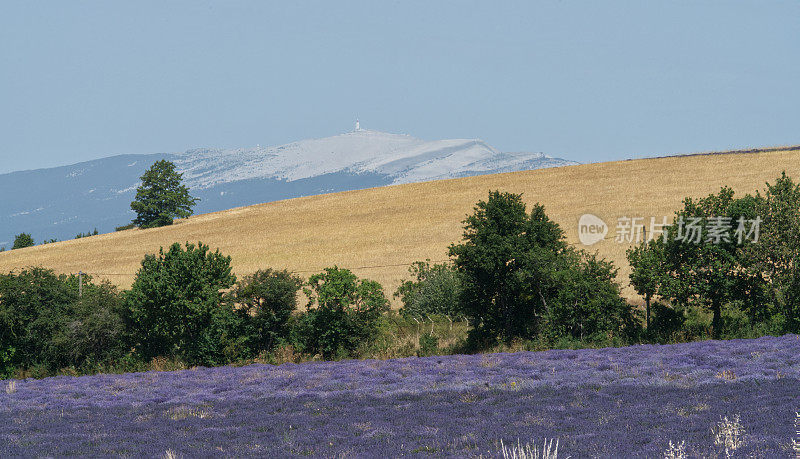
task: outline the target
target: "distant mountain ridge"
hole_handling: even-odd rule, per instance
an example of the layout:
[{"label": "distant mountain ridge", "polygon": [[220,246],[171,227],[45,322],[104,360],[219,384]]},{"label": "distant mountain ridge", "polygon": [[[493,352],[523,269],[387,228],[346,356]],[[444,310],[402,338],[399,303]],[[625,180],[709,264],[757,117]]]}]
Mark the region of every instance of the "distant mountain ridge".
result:
[{"label": "distant mountain ridge", "polygon": [[121,155],[61,167],[0,174],[0,192],[5,197],[0,203],[0,246],[10,248],[14,235],[24,231],[32,234],[37,243],[52,238],[63,240],[74,238],[76,234],[97,228],[101,232],[108,232],[131,221],[134,215],[129,206],[142,173],[156,161],[166,159],[174,162],[195,196],[201,199],[195,209],[196,214],[295,197],[405,183],[579,164],[571,161],[528,152],[502,153],[478,139],[455,139],[427,141],[404,135],[359,129],[351,132],[325,138],[305,140],[278,146],[234,149],[194,149],[178,154]]}]

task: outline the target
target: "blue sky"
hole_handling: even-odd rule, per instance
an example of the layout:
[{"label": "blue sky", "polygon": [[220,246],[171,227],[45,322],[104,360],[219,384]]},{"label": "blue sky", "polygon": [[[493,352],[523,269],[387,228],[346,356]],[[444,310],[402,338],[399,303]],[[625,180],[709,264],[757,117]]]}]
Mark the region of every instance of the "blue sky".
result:
[{"label": "blue sky", "polygon": [[426,139],[479,138],[504,151],[538,151],[583,162],[601,161],[674,153],[800,143],[800,1],[577,1],[505,2],[429,1],[209,2],[193,1],[114,2],[4,1],[0,11],[0,172],[62,165],[116,154],[174,152],[197,147],[240,147],[278,144],[348,131],[358,116],[365,128],[409,134]]}]

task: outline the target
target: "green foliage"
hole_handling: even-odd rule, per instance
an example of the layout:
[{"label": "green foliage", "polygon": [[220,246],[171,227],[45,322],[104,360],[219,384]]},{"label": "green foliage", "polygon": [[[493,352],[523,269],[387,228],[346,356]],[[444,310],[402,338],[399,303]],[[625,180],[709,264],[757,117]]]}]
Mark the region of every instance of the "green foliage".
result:
[{"label": "green foliage", "polygon": [[46,240],[45,240],[41,243],[44,245],[59,242],[57,239],[53,238],[50,239]]},{"label": "green foliage", "polygon": [[32,236],[28,233],[23,233],[16,235],[13,244],[12,249],[18,249],[22,248],[31,247],[35,245]]},{"label": "green foliage", "polygon": [[648,331],[651,326],[651,304],[654,298],[660,295],[662,284],[667,281],[665,277],[666,265],[663,237],[644,242],[640,245],[627,251],[627,258],[631,267],[630,280],[637,294],[641,295],[645,301],[645,323]]},{"label": "green foliage", "polygon": [[53,336],[59,331],[63,317],[70,316],[71,305],[77,301],[77,281],[74,277],[58,276],[51,270],[36,267],[25,269],[19,272],[0,275],[0,351],[3,355],[5,373],[14,368],[39,363],[53,368],[59,364],[52,351]]},{"label": "green foliage", "polygon": [[749,245],[743,248],[744,255],[751,263],[751,269],[762,276],[767,286],[765,290],[769,303],[775,308],[770,312],[762,311],[759,320],[773,322],[772,316],[781,315],[776,319],[783,324],[783,332],[800,333],[800,184],[796,183],[783,172],[773,185],[768,183],[764,195],[758,194],[756,202],[756,213],[763,219],[758,243]]},{"label": "green foliage", "polygon": [[14,356],[16,349],[7,343],[0,343],[0,379],[6,379],[11,377],[15,369],[14,362]]},{"label": "green foliage", "polygon": [[464,243],[450,246],[450,254],[462,280],[462,307],[473,328],[469,336],[475,347],[491,346],[499,340],[508,343],[515,339],[530,340],[544,333],[553,337],[563,333],[582,338],[605,332],[616,333],[624,326],[632,323],[630,309],[619,296],[619,288],[613,282],[614,269],[611,264],[567,247],[562,229],[547,217],[543,207],[537,204],[528,215],[520,194],[490,192],[488,201],[479,201],[473,214],[464,221]]},{"label": "green foliage", "polygon": [[545,313],[546,323],[544,334],[552,340],[567,336],[582,341],[606,341],[616,337],[624,341],[629,341],[637,337],[640,327],[632,315],[632,308],[621,296],[619,287],[616,281],[617,270],[612,263],[581,251],[566,250],[559,261],[561,266],[554,271],[550,285],[556,287],[547,290],[547,309]]},{"label": "green foliage", "polygon": [[166,253],[162,248],[157,255],[146,255],[130,291],[125,294],[126,313],[134,345],[141,356],[147,359],[159,356],[179,356],[191,365],[210,365],[223,362],[229,357],[228,352],[237,346],[234,330],[239,326],[238,316],[230,305],[223,302],[223,291],[230,288],[236,280],[231,272],[230,257],[223,256],[217,251],[211,253],[208,246],[201,243],[197,245],[187,243],[184,251],[180,244],[174,243]]},{"label": "green foliage", "polygon": [[78,239],[92,236],[100,234],[99,233],[96,227],[93,231],[88,231],[85,233],[78,233],[74,239]]},{"label": "green foliage", "polygon": [[58,368],[68,366],[84,368],[113,363],[125,356],[128,350],[121,298],[114,286],[107,282],[97,285],[92,283],[88,275],[84,282],[83,295],[72,303],[68,311],[62,316],[56,318],[59,324],[52,338],[51,344],[44,355],[49,362],[55,362]]},{"label": "green foliage", "polygon": [[116,232],[123,231],[135,228],[136,225],[133,223],[131,223],[129,224],[117,227],[115,229]]},{"label": "green foliage", "polygon": [[650,325],[648,328],[648,333],[652,339],[660,343],[665,344],[674,341],[684,325],[685,320],[682,312],[674,309],[660,302],[655,302],[652,306],[653,317]]},{"label": "green foliage", "polygon": [[369,342],[375,337],[382,314],[390,308],[380,283],[370,280],[360,279],[347,269],[335,267],[325,269],[323,273],[311,276],[304,291],[309,300],[306,314],[300,324],[303,346],[306,351],[321,354],[325,360],[353,354],[359,346]]},{"label": "green foliage", "polygon": [[[668,237],[663,240],[652,241],[628,252],[628,258],[632,267],[631,281],[638,293],[644,296],[646,301],[656,297],[666,300],[677,310],[683,311],[684,320],[680,334],[686,339],[704,338],[709,332],[714,337],[758,336],[765,333],[800,333],[800,186],[784,173],[772,184],[768,184],[764,194],[746,195],[737,199],[730,188],[722,188],[719,193],[697,200],[687,198],[671,226],[666,228]],[[715,241],[710,232],[714,217],[725,217],[733,225],[721,241]],[[758,222],[758,231],[750,236],[759,240],[740,240],[736,233],[740,219]],[[675,235],[687,234],[686,222],[698,218],[701,231],[698,241],[677,241]],[[662,341],[667,338],[660,328],[653,336]],[[710,325],[706,324],[703,311],[711,313]]]},{"label": "green foliage", "polygon": [[412,281],[404,281],[394,294],[395,298],[400,297],[403,303],[401,313],[405,316],[428,318],[433,315],[438,315],[456,318],[462,316],[460,304],[461,286],[459,275],[450,264],[432,264],[428,260],[415,262],[409,269],[410,274],[416,279]]},{"label": "green foliage", "polygon": [[232,293],[231,299],[238,307],[237,311],[241,318],[243,328],[241,335],[250,355],[256,355],[263,351],[271,351],[277,346],[286,342],[289,337],[289,322],[292,312],[297,308],[297,294],[303,284],[302,279],[285,270],[280,271],[269,269],[265,269],[244,277],[235,287]]},{"label": "green foliage", "polygon": [[420,335],[418,356],[423,357],[431,356],[437,354],[439,350],[439,339],[434,335],[430,333],[427,333]]},{"label": "green foliage", "polygon": [[175,166],[171,161],[160,160],[148,169],[141,178],[141,184],[137,189],[135,200],[131,204],[131,208],[137,215],[133,223],[142,228],[147,228],[171,225],[174,218],[185,218],[192,215],[192,207],[199,200],[190,196],[188,188],[181,183],[182,175],[175,170]]},{"label": "green foliage", "polygon": [[537,334],[546,305],[540,294],[547,274],[542,268],[551,266],[565,246],[562,230],[545,216],[542,209],[537,205],[529,218],[526,214],[526,209],[520,195],[494,191],[489,194],[489,201],[478,201],[473,214],[464,220],[464,243],[450,246],[449,253],[462,277],[462,307],[473,328],[471,336],[474,340],[492,344],[498,339],[506,341],[516,338],[531,338]]},{"label": "green foliage", "polygon": [[[760,315],[759,308],[763,307],[763,288],[758,275],[750,270],[748,260],[742,256],[740,240],[735,233],[739,219],[751,220],[756,217],[757,198],[748,195],[737,200],[732,189],[723,187],[719,193],[697,200],[685,198],[683,210],[677,212],[673,224],[665,229],[667,237],[628,253],[633,269],[631,279],[638,292],[649,296],[659,295],[675,306],[685,309],[691,306],[707,310],[712,314],[711,328],[713,336],[720,337],[722,330],[722,309],[725,304],[738,300],[754,316]],[[726,219],[727,225],[716,226],[714,219]],[[715,227],[720,228],[718,237],[712,232]],[[699,229],[690,231],[690,224]]]}]

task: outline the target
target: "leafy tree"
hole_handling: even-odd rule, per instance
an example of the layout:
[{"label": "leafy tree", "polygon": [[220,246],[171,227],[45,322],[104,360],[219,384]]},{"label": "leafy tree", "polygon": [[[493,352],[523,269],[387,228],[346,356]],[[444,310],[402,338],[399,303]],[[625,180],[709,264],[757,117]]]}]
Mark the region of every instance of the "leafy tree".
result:
[{"label": "leafy tree", "polygon": [[631,307],[621,296],[619,286],[616,282],[617,270],[612,263],[582,251],[567,249],[557,261],[557,268],[553,270],[549,289],[543,289],[549,297],[547,302],[545,333],[553,342],[564,336],[581,340],[606,341],[616,338],[629,341],[637,336],[640,327],[634,318]]},{"label": "leafy tree", "polygon": [[429,260],[424,262],[418,261],[409,268],[409,273],[416,279],[412,281],[404,281],[394,294],[395,298],[400,297],[404,305],[400,312],[405,316],[419,316],[425,318],[435,315],[454,317],[462,315],[460,304],[461,282],[458,273],[450,264],[430,264]]},{"label": "leafy tree", "polygon": [[42,364],[52,367],[57,365],[48,353],[51,347],[53,337],[59,328],[62,318],[70,315],[70,307],[78,298],[76,276],[57,275],[51,270],[35,267],[18,272],[0,275],[0,356],[4,361],[6,375],[10,368],[20,368],[37,364]]},{"label": "leafy tree", "polygon": [[388,311],[389,304],[379,283],[371,280],[360,279],[350,271],[335,267],[325,269],[323,273],[311,276],[308,282],[308,288],[304,288],[304,292],[308,299],[307,313],[302,323],[305,348],[309,351],[322,354],[323,358],[330,359],[346,354],[351,354],[361,345],[369,342],[375,337],[382,314]]},{"label": "leafy tree", "polygon": [[28,233],[22,233],[15,236],[14,242],[12,248],[13,249],[18,249],[22,248],[31,247],[35,245],[32,236]]},{"label": "leafy tree", "polygon": [[192,215],[192,208],[198,200],[190,196],[188,188],[181,183],[182,175],[175,170],[175,166],[171,161],[161,160],[151,166],[141,177],[141,184],[137,189],[135,200],[131,204],[131,208],[138,215],[132,222],[142,228],[147,228],[171,225],[174,218],[185,218]]},{"label": "leafy tree", "polygon": [[55,331],[48,350],[48,360],[57,363],[57,367],[70,366],[82,368],[113,363],[127,354],[127,336],[123,316],[123,311],[121,298],[115,287],[109,283],[93,284],[90,276],[85,276],[82,296],[71,303],[68,311],[57,319],[59,325]]},{"label": "leafy tree", "polygon": [[450,246],[450,254],[462,280],[462,306],[473,327],[469,335],[475,345],[491,344],[498,340],[531,339],[543,333],[545,324],[549,335],[567,334],[580,338],[595,336],[602,332],[614,333],[630,322],[630,309],[619,295],[619,288],[613,281],[616,271],[611,264],[570,248],[565,241],[562,229],[548,218],[543,206],[536,204],[528,215],[520,194],[492,191],[487,201],[479,201],[472,214],[464,222],[464,243]]},{"label": "leafy tree", "polygon": [[657,238],[649,241],[645,241],[640,245],[627,251],[627,258],[631,266],[630,281],[636,292],[645,299],[646,326],[649,331],[651,324],[651,306],[653,299],[659,295],[664,278],[665,262],[666,264],[663,238]]},{"label": "leafy tree", "polygon": [[245,329],[242,334],[251,353],[256,354],[263,350],[271,350],[280,342],[289,338],[289,320],[292,313],[297,307],[297,294],[304,283],[302,279],[285,270],[280,271],[269,269],[265,269],[244,277],[235,287],[232,293],[232,301],[238,305],[237,311],[242,318],[242,322]]},{"label": "leafy tree", "polygon": [[751,264],[751,269],[762,275],[767,286],[766,293],[769,301],[775,308],[770,319],[783,324],[783,332],[800,333],[800,184],[795,183],[784,171],[774,184],[768,184],[764,194],[757,194],[756,207],[756,214],[763,219],[757,244],[750,244],[743,247],[743,254]]},{"label": "leafy tree", "polygon": [[189,364],[211,365],[224,362],[227,357],[226,349],[236,345],[233,331],[238,325],[236,315],[231,306],[223,302],[223,291],[230,288],[236,281],[235,276],[231,273],[230,258],[220,254],[218,250],[212,253],[207,245],[201,243],[197,245],[186,243],[185,250],[176,242],[166,252],[161,248],[158,255],[146,255],[130,291],[125,294],[126,313],[134,344],[140,355],[147,360],[157,356],[175,356],[183,358]]},{"label": "leafy tree", "polygon": [[[720,192],[698,200],[684,199],[684,209],[678,212],[672,226],[665,228],[668,236],[663,244],[658,246],[664,252],[655,256],[663,257],[665,269],[659,287],[661,295],[673,304],[682,307],[696,306],[712,312],[712,330],[715,337],[719,337],[722,329],[722,306],[729,303],[739,303],[754,316],[758,316],[763,305],[763,289],[758,274],[749,269],[746,258],[742,256],[741,247],[736,231],[739,219],[751,220],[755,218],[757,199],[749,195],[735,200],[733,190],[724,186]],[[640,271],[634,275],[648,276],[648,272]]]},{"label": "leafy tree", "polygon": [[472,326],[471,336],[476,340],[491,343],[497,339],[530,338],[537,334],[546,306],[546,301],[542,290],[546,267],[550,267],[560,252],[566,249],[562,230],[547,218],[541,206],[536,206],[529,217],[520,194],[491,191],[487,201],[479,201],[472,214],[464,220],[464,243],[450,246],[449,253],[462,277],[462,307]]}]

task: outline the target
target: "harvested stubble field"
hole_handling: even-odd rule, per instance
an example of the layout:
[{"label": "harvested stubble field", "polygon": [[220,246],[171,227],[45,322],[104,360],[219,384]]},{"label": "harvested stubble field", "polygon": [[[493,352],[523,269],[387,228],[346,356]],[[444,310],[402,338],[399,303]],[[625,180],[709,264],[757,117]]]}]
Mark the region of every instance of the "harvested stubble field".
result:
[{"label": "harvested stubble field", "polygon": [[766,181],[773,182],[783,170],[800,179],[800,146],[747,153],[692,155],[602,163],[393,186],[292,199],[191,217],[170,227],[125,231],[0,253],[0,273],[37,264],[64,273],[89,272],[125,288],[131,284],[143,256],[175,242],[203,242],[232,257],[235,273],[243,275],[265,267],[288,268],[306,276],[335,264],[382,283],[389,294],[407,277],[407,266],[418,259],[445,260],[449,243],[460,241],[463,220],[479,199],[486,199],[489,189],[523,193],[526,203],[543,203],[550,217],[563,226],[570,242],[577,244],[577,219],[586,212],[602,217],[609,226],[608,238],[591,247],[620,267],[620,282],[629,298],[636,296],[628,286],[626,252],[630,245],[614,241],[618,217],[644,217],[648,226],[650,217],[672,216],[686,196],[704,196],[727,184],[740,193],[762,190]]},{"label": "harvested stubble field", "polygon": [[725,457],[724,444],[717,444],[713,429],[724,418],[738,420],[736,429],[726,429],[734,457],[791,457],[796,436],[796,411],[800,411],[800,338],[796,335],[749,340],[711,341],[660,346],[650,345],[592,350],[566,350],[398,359],[207,368],[180,371],[50,378],[3,383],[0,398],[0,456],[97,456],[162,457],[168,449],[180,457],[302,457],[498,457],[499,440],[511,445],[558,437],[560,457],[662,457],[670,442],[685,445],[686,457]]}]

